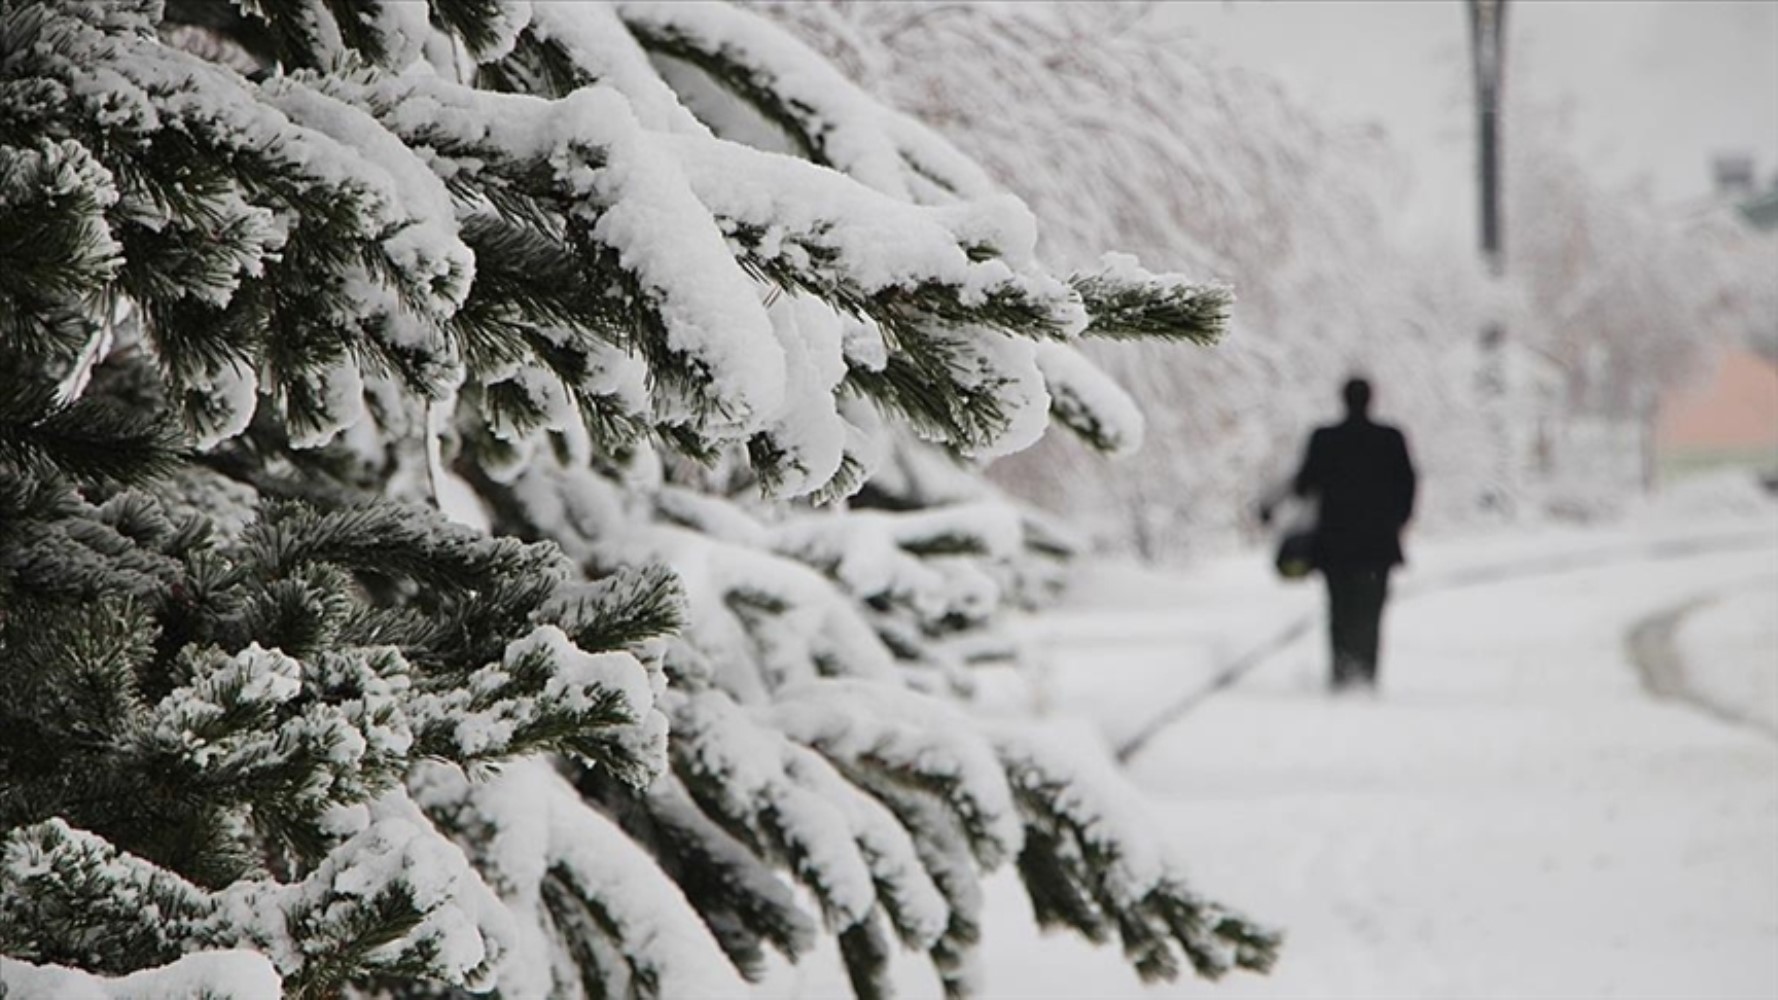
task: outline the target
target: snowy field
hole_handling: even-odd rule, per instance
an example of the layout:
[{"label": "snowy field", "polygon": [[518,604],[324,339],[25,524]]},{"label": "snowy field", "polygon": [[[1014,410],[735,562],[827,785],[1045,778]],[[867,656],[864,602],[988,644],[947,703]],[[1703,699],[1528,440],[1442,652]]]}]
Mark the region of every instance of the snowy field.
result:
[{"label": "snowy field", "polygon": [[1689,614],[1677,627],[1677,652],[1701,698],[1710,704],[1778,734],[1778,644],[1778,566],[1773,574],[1750,582],[1730,592],[1712,598]]},{"label": "snowy field", "polygon": [[[1260,660],[1258,667],[1163,730],[1132,760],[1130,772],[1205,891],[1285,928],[1288,944],[1273,976],[1143,987],[1115,952],[1036,930],[1015,880],[1003,875],[991,883],[985,946],[988,997],[1220,996],[1337,997],[1770,997],[1778,995],[1778,736],[1646,689],[1626,637],[1645,621],[1671,616],[1695,692],[1769,712],[1777,661],[1778,509],[1754,500],[1680,496],[1606,530],[1543,529],[1416,546],[1389,610],[1381,696],[1331,699],[1324,694],[1321,622]],[[1231,661],[1319,611],[1319,587],[1275,583],[1258,553],[1171,575],[1113,566],[1090,570],[1068,605],[1031,624],[1026,637],[1040,661],[1028,698],[1075,738],[1115,747]],[[841,980],[815,966],[768,985],[773,995],[842,993]],[[937,985],[912,961],[903,969],[903,996],[933,996]]]}]

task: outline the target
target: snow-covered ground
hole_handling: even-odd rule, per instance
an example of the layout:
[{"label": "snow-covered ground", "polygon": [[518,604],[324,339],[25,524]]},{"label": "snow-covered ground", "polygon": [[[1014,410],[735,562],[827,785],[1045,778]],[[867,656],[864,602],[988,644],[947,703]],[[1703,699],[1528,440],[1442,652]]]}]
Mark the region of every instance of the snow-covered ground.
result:
[{"label": "snow-covered ground", "polygon": [[1772,575],[1753,580],[1732,591],[1712,598],[1685,617],[1677,626],[1676,651],[1699,697],[1714,706],[1778,734],[1778,566]]},{"label": "snow-covered ground", "polygon": [[[1096,954],[1062,936],[1038,938],[1010,881],[1000,882],[987,937],[990,996],[1772,996],[1778,995],[1778,736],[1646,691],[1625,640],[1638,623],[1686,606],[1677,641],[1695,691],[1769,712],[1778,664],[1778,507],[1683,494],[1607,530],[1531,530],[1418,547],[1389,610],[1381,696],[1332,699],[1324,694],[1320,621],[1229,688],[1203,701],[1134,756],[1130,774],[1153,797],[1155,817],[1195,867],[1201,887],[1283,927],[1290,938],[1274,975],[1144,989],[1110,951]],[[1073,605],[1033,625],[1033,647],[1047,653],[1038,691],[1052,710],[1087,714],[1114,745],[1226,663],[1319,608],[1318,589],[1273,583],[1258,554],[1171,577],[1103,567],[1084,582]]]},{"label": "snow-covered ground", "polygon": [[[1647,689],[1628,639],[1642,624],[1668,617],[1692,694],[1770,709],[1778,667],[1778,507],[1749,493],[1671,494],[1663,503],[1604,529],[1532,528],[1413,546],[1414,566],[1400,574],[1386,624],[1382,693],[1375,698],[1326,696],[1319,586],[1277,583],[1260,552],[1168,575],[1112,565],[1089,570],[1066,605],[1029,624],[1025,637],[1038,663],[1026,699],[1042,713],[1078,719],[1070,732],[1082,743],[1115,748],[1252,650],[1269,649],[1253,669],[1158,732],[1130,762],[1129,774],[1150,797],[1154,823],[1190,864],[1199,888],[1287,931],[1285,953],[1272,976],[1143,986],[1112,947],[1096,949],[1067,934],[1041,935],[1011,874],[992,879],[984,938],[987,997],[1594,997],[1778,997],[1778,733]],[[814,963],[768,985],[771,995],[844,995],[843,977]],[[931,974],[913,960],[902,964],[902,996],[936,996]]]}]

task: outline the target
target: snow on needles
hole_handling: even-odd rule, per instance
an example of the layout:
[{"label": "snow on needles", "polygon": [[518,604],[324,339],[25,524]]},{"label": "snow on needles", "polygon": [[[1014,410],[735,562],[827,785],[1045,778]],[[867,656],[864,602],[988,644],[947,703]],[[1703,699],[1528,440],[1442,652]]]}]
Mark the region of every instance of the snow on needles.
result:
[{"label": "snow on needles", "polygon": [[973,847],[987,866],[1018,853],[1024,833],[1005,774],[991,746],[953,704],[887,684],[831,678],[783,689],[769,712],[787,734],[834,759],[867,762],[936,788],[969,825]]},{"label": "snow on needles", "polygon": [[451,315],[465,300],[474,277],[474,256],[459,238],[457,221],[449,191],[416,152],[364,111],[289,77],[275,77],[261,88],[267,104],[284,112],[293,121],[328,136],[341,144],[331,158],[352,165],[353,174],[368,184],[375,184],[380,196],[400,208],[406,218],[391,222],[392,235],[383,243],[392,261],[401,266],[403,273],[432,295],[415,300],[441,318]]},{"label": "snow on needles", "polygon": [[650,63],[647,54],[606,4],[541,3],[530,6],[530,30],[539,40],[555,42],[566,50],[572,60],[600,82],[615,88],[626,96],[642,126],[654,130],[708,136],[710,130],[688,111]]},{"label": "snow on needles", "polygon": [[1000,190],[976,164],[914,118],[889,109],[856,86],[828,62],[772,23],[727,5],[629,2],[616,4],[620,16],[636,30],[681,35],[705,51],[716,52],[765,80],[786,105],[806,115],[799,127],[819,140],[822,159],[872,188],[899,199],[932,202],[993,194]]},{"label": "snow on needles", "polygon": [[208,997],[212,1000],[257,1000],[282,994],[282,979],[266,956],[251,950],[231,949],[190,953],[169,964],[112,979],[61,966],[39,965],[0,956],[0,981],[21,997],[56,997],[62,1000],[138,1000],[144,998]]},{"label": "snow on needles", "polygon": [[455,767],[435,765],[416,773],[416,795],[429,810],[457,813],[485,828],[477,856],[506,906],[519,918],[512,958],[500,966],[493,986],[508,996],[541,996],[559,993],[567,982],[578,983],[582,974],[544,931],[552,923],[543,890],[551,881],[592,906],[626,954],[619,970],[599,969],[598,975],[622,982],[632,977],[652,979],[660,997],[732,997],[745,991],[721,950],[680,891],[645,852],[608,819],[585,806],[579,794],[545,760],[532,759],[514,763],[487,780],[471,782]]},{"label": "snow on needles", "polygon": [[[715,140],[666,135],[661,141],[674,151],[695,194],[723,221],[748,225],[769,235],[760,253],[769,257],[804,243],[832,251],[830,265],[839,278],[866,295],[933,282],[957,286],[965,303],[981,303],[991,291],[1011,290],[1025,293],[1054,310],[1066,334],[1085,328],[1086,317],[1068,285],[1033,266],[1035,225],[1023,203],[1008,194],[948,206],[924,207],[874,191],[835,171],[793,157]],[[989,247],[995,256],[972,261],[967,247]]]},{"label": "snow on needles", "polygon": [[[838,497],[901,456],[902,429],[983,459],[1029,446],[1058,412],[1104,447],[1133,447],[1140,418],[1068,342],[1090,330],[1089,296],[1040,264],[1033,215],[942,140],[848,84],[824,61],[749,12],[725,6],[382,3],[355,20],[330,0],[240,4],[269,25],[278,64],[260,83],[161,40],[159,2],[0,11],[8,35],[52,25],[17,55],[50,98],[35,127],[87,138],[0,161],[51,176],[89,227],[79,295],[129,299],[136,312],[124,337],[201,449],[228,448],[226,473],[291,494],[225,541],[115,505],[100,528],[58,512],[49,543],[89,530],[119,551],[69,544],[64,570],[106,569],[106,585],[135,599],[123,624],[144,649],[176,637],[119,741],[200,810],[167,824],[223,871],[171,860],[124,815],[0,830],[0,927],[40,899],[121,901],[117,932],[145,945],[130,963],[199,954],[126,981],[6,960],[6,975],[68,993],[289,991],[300,996],[382,986],[384,976],[515,995],[735,996],[763,943],[795,959],[814,933],[779,870],[813,893],[856,970],[886,924],[960,992],[981,907],[979,873],[1040,845],[1043,822],[1070,823],[1116,864],[1110,878],[1134,899],[1166,874],[1117,791],[1074,791],[1077,779],[1107,779],[1040,747],[990,739],[958,705],[920,692],[960,681],[974,635],[1016,596],[1028,539],[1010,507],[872,483],[890,502],[946,509],[819,516],[774,500]],[[651,61],[680,54],[702,73],[757,82],[815,162],[745,147],[694,116]],[[472,529],[375,501],[342,512],[339,497],[381,494],[459,507]],[[677,881],[711,860],[740,874],[720,887]],[[74,919],[55,926],[83,948],[88,928]]]},{"label": "snow on needles", "polygon": [[605,164],[586,175],[571,167],[566,180],[583,185],[606,206],[596,219],[594,236],[618,249],[622,263],[636,273],[645,287],[661,297],[658,306],[667,328],[669,347],[710,368],[715,403],[735,424],[737,433],[757,427],[759,420],[781,408],[785,391],[784,355],[751,282],[736,264],[704,205],[693,195],[677,159],[663,151],[664,139],[641,129],[620,93],[595,86],[569,96],[559,111],[566,134],[605,146]]},{"label": "snow on needles", "polygon": [[1145,433],[1145,420],[1137,404],[1125,389],[1071,345],[1045,342],[1036,345],[1035,361],[1059,418],[1072,426],[1080,427],[1113,455],[1128,455],[1139,449]]},{"label": "snow on needles", "polygon": [[[577,213],[593,224],[593,237],[615,250],[623,267],[633,273],[665,327],[666,345],[705,374],[705,398],[667,399],[656,385],[656,417],[668,424],[698,422],[707,432],[742,437],[782,407],[786,389],[783,353],[753,283],[735,261],[709,210],[693,193],[666,136],[642,129],[623,94],[602,84],[582,89],[560,100],[474,91],[416,69],[369,83],[363,92],[389,109],[383,119],[403,135],[446,137],[466,147],[493,146],[517,159],[547,161],[563,191],[583,202]],[[476,164],[463,161],[455,169],[475,168]]]}]

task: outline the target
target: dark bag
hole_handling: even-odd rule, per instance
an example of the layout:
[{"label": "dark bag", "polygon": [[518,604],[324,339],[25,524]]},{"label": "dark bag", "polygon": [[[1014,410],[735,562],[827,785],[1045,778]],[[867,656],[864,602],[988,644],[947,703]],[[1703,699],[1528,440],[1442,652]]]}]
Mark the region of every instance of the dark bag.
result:
[{"label": "dark bag", "polygon": [[1282,536],[1276,553],[1275,566],[1279,575],[1286,580],[1299,580],[1308,576],[1315,568],[1313,557],[1315,533],[1313,528],[1303,527],[1289,530]]}]

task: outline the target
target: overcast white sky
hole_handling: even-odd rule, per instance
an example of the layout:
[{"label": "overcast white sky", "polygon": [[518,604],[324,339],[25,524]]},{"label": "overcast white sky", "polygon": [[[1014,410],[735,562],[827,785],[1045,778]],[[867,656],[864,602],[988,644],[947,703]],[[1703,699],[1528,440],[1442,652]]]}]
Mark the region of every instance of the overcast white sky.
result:
[{"label": "overcast white sky", "polygon": [[[1778,174],[1778,1],[1756,0],[1511,0],[1508,15],[1506,100],[1567,108],[1573,144],[1610,184],[1648,183],[1658,198],[1677,201],[1701,197],[1710,190],[1710,159],[1719,150],[1753,153],[1762,182]],[[1414,161],[1419,181],[1410,199],[1417,229],[1465,235],[1473,231],[1473,120],[1470,109],[1467,15],[1460,0],[1201,0],[1172,5],[1167,16],[1240,62],[1273,72],[1301,99],[1341,119],[1379,122]]]}]

